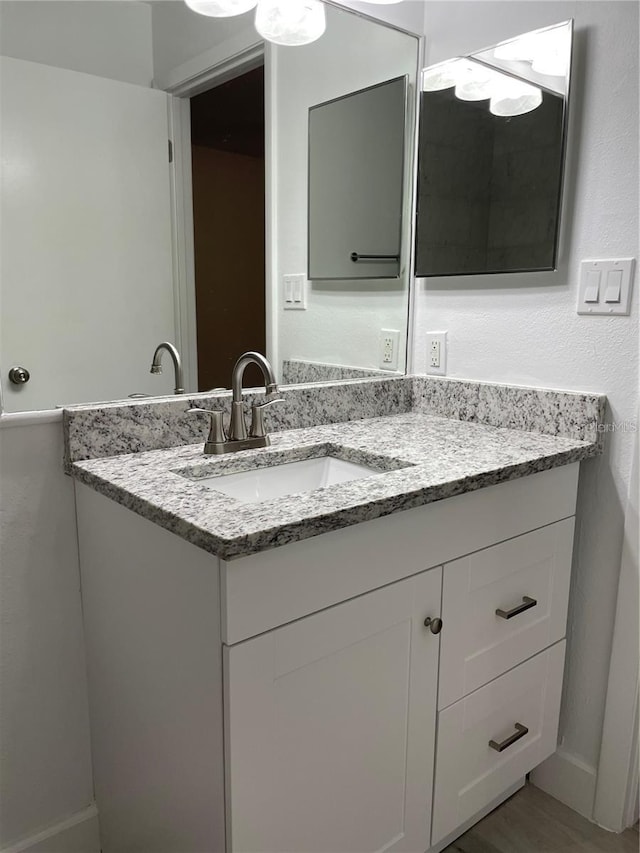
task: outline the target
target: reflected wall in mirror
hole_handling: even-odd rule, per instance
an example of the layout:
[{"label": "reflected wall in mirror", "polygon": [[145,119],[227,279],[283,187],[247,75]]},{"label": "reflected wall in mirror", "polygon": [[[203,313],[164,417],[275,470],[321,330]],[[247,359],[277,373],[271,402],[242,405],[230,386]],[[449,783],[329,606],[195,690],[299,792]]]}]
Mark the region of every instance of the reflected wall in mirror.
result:
[{"label": "reflected wall in mirror", "polygon": [[401,77],[309,109],[309,186],[308,271],[309,279],[397,278],[400,270],[401,234],[407,100],[407,77]]},{"label": "reflected wall in mirror", "polygon": [[[258,41],[251,13],[232,19],[205,18],[190,11],[181,0],[150,2],[1,0],[0,5],[2,196],[0,307],[0,384],[4,412],[46,409],[61,405],[172,393],[175,385],[172,363],[165,352],[162,376],[149,373],[154,350],[161,341],[174,342],[182,356],[186,392],[229,386],[232,362],[244,350],[265,348],[281,382],[348,378],[392,368],[381,361],[381,329],[398,330],[397,371],[404,371],[408,297],[408,270],[390,282],[359,281],[355,290],[341,282],[306,283],[308,110],[310,106],[407,74],[415,87],[418,38],[328,5],[326,32],[318,41],[301,48],[278,47]],[[283,278],[292,274],[305,278],[305,310],[289,310],[284,299]],[[29,382],[13,385],[8,372],[18,365],[30,371]],[[410,193],[403,198],[403,245],[407,247]],[[406,167],[403,188],[411,185]]]},{"label": "reflected wall in mirror", "polygon": [[423,70],[418,163],[418,200],[416,234],[416,276],[438,276],[554,270],[557,264],[572,43],[572,20],[549,28],[534,31],[487,49],[433,66]]}]

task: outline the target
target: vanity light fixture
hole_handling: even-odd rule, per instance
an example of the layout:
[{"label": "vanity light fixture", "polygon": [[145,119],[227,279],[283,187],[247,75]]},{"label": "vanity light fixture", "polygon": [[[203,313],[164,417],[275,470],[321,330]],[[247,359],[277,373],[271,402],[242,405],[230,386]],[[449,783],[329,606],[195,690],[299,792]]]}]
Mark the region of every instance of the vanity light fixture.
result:
[{"label": "vanity light fixture", "polygon": [[[326,30],[326,17],[322,0],[184,0],[187,6],[196,13],[211,17],[228,17],[245,13],[256,7],[255,24],[256,29],[263,38],[275,44],[287,46],[297,46],[310,43],[318,39]],[[402,2],[402,0],[365,0],[372,4],[392,4]]]},{"label": "vanity light fixture", "polygon": [[296,46],[310,43],[316,40],[324,33],[326,26],[326,17],[323,3],[319,0],[258,0],[255,19],[255,27],[259,34],[272,43],[285,46]]},{"label": "vanity light fixture", "polygon": [[255,26],[259,34],[267,40],[279,45],[294,46],[311,43],[320,37],[325,31],[326,21],[324,6],[321,0],[185,0],[186,5],[193,11],[209,17],[228,17],[245,13],[256,7]]},{"label": "vanity light fixture", "polygon": [[206,16],[213,17],[229,17],[242,14],[256,7],[257,0],[185,0],[186,5],[193,11]]}]

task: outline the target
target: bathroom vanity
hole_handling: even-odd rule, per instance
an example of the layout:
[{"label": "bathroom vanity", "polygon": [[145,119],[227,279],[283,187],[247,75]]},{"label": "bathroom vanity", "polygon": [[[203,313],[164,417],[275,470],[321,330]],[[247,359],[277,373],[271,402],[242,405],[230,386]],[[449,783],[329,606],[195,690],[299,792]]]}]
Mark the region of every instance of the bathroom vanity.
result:
[{"label": "bathroom vanity", "polygon": [[[166,853],[305,851],[438,851],[524,783],[525,774],[556,750],[579,460],[599,452],[595,442],[467,423],[413,411],[400,415],[277,433],[271,448],[206,460],[198,444],[75,463],[84,613],[88,660],[95,783],[104,853],[135,851]],[[328,455],[379,466],[370,477],[255,503],[240,502],[216,490],[209,477]]]}]

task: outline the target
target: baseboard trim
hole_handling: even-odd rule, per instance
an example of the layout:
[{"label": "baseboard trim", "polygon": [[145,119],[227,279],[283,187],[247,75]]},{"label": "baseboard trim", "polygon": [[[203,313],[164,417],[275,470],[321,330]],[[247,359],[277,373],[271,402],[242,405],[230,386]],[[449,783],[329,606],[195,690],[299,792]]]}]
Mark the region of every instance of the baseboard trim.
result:
[{"label": "baseboard trim", "polygon": [[597,774],[597,769],[571,754],[560,749],[530,773],[530,779],[531,783],[571,808],[589,820],[593,820],[593,808],[596,788]]},{"label": "baseboard trim", "polygon": [[62,821],[55,824],[40,832],[2,849],[0,853],[100,853],[98,814],[97,806],[94,804]]}]

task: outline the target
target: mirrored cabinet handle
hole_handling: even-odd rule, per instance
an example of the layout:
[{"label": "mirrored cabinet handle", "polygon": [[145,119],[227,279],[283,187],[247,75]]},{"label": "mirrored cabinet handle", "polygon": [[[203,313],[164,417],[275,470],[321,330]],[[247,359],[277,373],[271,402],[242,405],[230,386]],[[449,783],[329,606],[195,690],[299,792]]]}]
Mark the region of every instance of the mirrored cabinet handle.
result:
[{"label": "mirrored cabinet handle", "polygon": [[381,260],[392,260],[400,262],[400,254],[365,254],[353,252],[349,255],[352,262],[357,263],[358,261]]},{"label": "mirrored cabinet handle", "polygon": [[17,366],[10,369],[8,373],[8,377],[11,383],[17,385],[26,384],[30,378],[30,373],[25,367]]},{"label": "mirrored cabinet handle", "polygon": [[489,747],[499,752],[503,751],[525,736],[530,731],[527,727],[517,722],[514,725],[516,731],[504,740],[499,742],[492,739],[488,742]]},{"label": "mirrored cabinet handle", "polygon": [[538,601],[528,596],[523,596],[522,603],[509,610],[498,608],[495,612],[498,617],[508,620],[536,606]]}]

